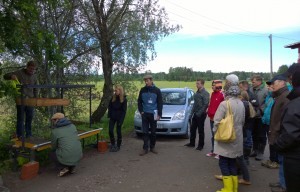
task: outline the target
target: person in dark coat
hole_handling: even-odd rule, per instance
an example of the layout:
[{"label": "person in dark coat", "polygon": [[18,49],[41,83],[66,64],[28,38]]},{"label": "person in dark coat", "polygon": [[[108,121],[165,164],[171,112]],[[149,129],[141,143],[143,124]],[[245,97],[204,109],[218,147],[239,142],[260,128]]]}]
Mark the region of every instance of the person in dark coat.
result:
[{"label": "person in dark coat", "polygon": [[[123,87],[119,85],[116,85],[114,94],[111,100],[110,101],[108,109],[108,118],[110,118],[109,123],[109,133],[111,145],[110,151],[112,152],[116,152],[120,150],[120,148],[122,141],[122,135],[121,128],[124,121],[127,109],[127,101],[126,96],[125,96]],[[117,127],[117,147],[115,144],[114,129],[116,123]]]},{"label": "person in dark coat", "polygon": [[60,113],[56,113],[52,116],[51,120],[53,124],[53,128],[51,131],[51,141],[52,149],[53,153],[51,153],[51,157],[55,162],[58,167],[64,167],[60,171],[58,175],[60,177],[65,175],[68,173],[74,173],[74,169],[82,157],[82,150],[81,143],[79,139],[77,130],[74,124],[66,118],[65,118],[64,114]]},{"label": "person in dark coat", "polygon": [[281,133],[277,139],[274,145],[278,152],[283,155],[284,159],[283,158],[284,170],[284,175],[286,183],[286,192],[298,192],[300,188],[300,154],[300,96],[300,71],[296,71],[292,77],[292,81],[293,89],[287,97],[290,101],[285,108],[281,117],[280,129]]}]

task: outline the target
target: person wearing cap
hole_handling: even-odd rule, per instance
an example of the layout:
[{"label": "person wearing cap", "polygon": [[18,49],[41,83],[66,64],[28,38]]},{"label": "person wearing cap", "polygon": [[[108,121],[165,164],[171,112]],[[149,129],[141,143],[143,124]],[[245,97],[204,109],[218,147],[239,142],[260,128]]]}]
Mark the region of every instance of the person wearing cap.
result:
[{"label": "person wearing cap", "polygon": [[209,105],[207,110],[207,114],[210,119],[210,124],[212,136],[211,139],[212,147],[210,153],[206,154],[206,156],[211,157],[219,158],[217,154],[214,153],[214,134],[213,129],[214,123],[213,119],[216,111],[219,105],[224,99],[224,95],[222,92],[222,80],[213,80],[212,83],[212,88],[213,92],[212,92]]},{"label": "person wearing cap", "polygon": [[191,111],[192,116],[191,121],[192,121],[190,129],[190,142],[186,144],[185,145],[185,146],[190,147],[195,147],[196,133],[198,128],[198,136],[199,134],[198,141],[198,145],[196,149],[197,150],[201,151],[203,149],[204,145],[204,137],[205,139],[204,126],[205,120],[207,116],[207,113],[206,113],[209,102],[209,94],[204,87],[205,81],[202,79],[197,79],[196,83],[197,91],[194,95],[194,103],[193,107]]},{"label": "person wearing cap", "polygon": [[[35,74],[36,66],[37,66],[35,62],[34,61],[30,61],[26,63],[26,68],[12,72],[5,74],[3,78],[6,80],[15,80],[19,81],[20,84],[25,85],[36,85],[37,83],[37,78]],[[32,131],[31,131],[34,112],[34,108],[30,106],[24,106],[25,121],[25,125],[22,121],[21,114],[22,116],[22,110],[21,105],[17,104],[16,106],[17,112],[17,119],[16,134],[17,138],[21,138],[23,135],[22,124],[24,124],[25,131],[24,135],[28,138],[32,136]],[[37,89],[29,88],[24,88],[24,97],[27,98],[36,98],[37,96]]]},{"label": "person wearing cap", "polygon": [[[274,99],[274,103],[271,110],[270,125],[268,134],[268,138],[269,144],[271,149],[273,149],[273,145],[274,145],[279,136],[281,131],[280,127],[280,123],[282,112],[287,104],[289,103],[289,98],[288,100],[287,96],[289,93],[289,91],[286,85],[286,78],[284,75],[281,74],[274,76],[271,80],[266,82],[272,89],[272,96]],[[285,191],[286,186],[285,183],[284,175],[283,170],[284,169],[283,162],[283,156],[278,154],[279,168],[279,183],[270,183],[270,187],[274,188],[276,188],[271,190],[273,191]]]},{"label": "person wearing cap", "polygon": [[237,158],[243,155],[243,128],[245,120],[245,108],[243,103],[238,96],[240,95],[240,90],[238,86],[239,80],[235,74],[231,74],[227,76],[224,87],[225,99],[226,101],[221,102],[215,114],[214,119],[214,126],[213,131],[216,132],[220,123],[222,119],[224,119],[228,110],[227,105],[227,100],[232,109],[234,125],[236,135],[236,139],[231,142],[223,142],[215,141],[214,152],[219,155],[219,166],[222,174],[222,178],[224,187],[218,192],[233,192],[231,191],[238,192],[238,174],[236,162],[237,162]]},{"label": "person wearing cap", "polygon": [[51,120],[53,127],[51,131],[51,144],[53,152],[51,156],[55,162],[57,166],[61,169],[58,175],[60,177],[65,175],[68,173],[74,173],[75,166],[77,165],[79,161],[82,157],[82,150],[81,143],[79,139],[77,130],[74,124],[73,124],[61,113],[56,113],[52,116]]},{"label": "person wearing cap", "polygon": [[249,157],[255,157],[255,160],[260,161],[261,161],[264,153],[265,148],[267,141],[267,129],[266,131],[262,125],[262,120],[261,120],[265,106],[265,99],[268,93],[268,90],[263,82],[263,78],[259,75],[255,75],[251,77],[252,87],[250,88],[250,92],[251,92],[256,96],[258,103],[257,107],[254,106],[256,110],[256,115],[253,121],[252,137],[253,141],[253,147],[252,152]]},{"label": "person wearing cap", "polygon": [[[156,134],[157,122],[162,116],[162,110],[163,106],[162,95],[160,89],[153,84],[153,79],[151,75],[145,75],[144,78],[145,86],[141,88],[138,98],[138,111],[140,112],[142,119],[143,141],[144,141],[143,148],[142,152],[138,155],[143,156],[147,154],[150,147],[150,152],[156,154],[158,153],[156,149],[155,150],[156,138]],[[149,133],[150,130],[150,135]]]},{"label": "person wearing cap", "polygon": [[298,63],[294,63],[290,66],[289,66],[288,70],[283,74],[286,78],[287,76],[287,80],[292,86],[292,79],[293,75],[296,71],[300,71],[300,64]]},{"label": "person wearing cap", "polygon": [[284,158],[283,163],[285,180],[286,182],[286,188],[287,192],[298,192],[300,188],[300,163],[299,165],[300,159],[300,115],[299,117],[300,111],[300,71],[296,71],[292,77],[292,83],[293,89],[287,97],[290,101],[284,109],[282,113],[282,116],[280,124],[281,131],[280,135],[275,142],[274,145],[277,150]]}]

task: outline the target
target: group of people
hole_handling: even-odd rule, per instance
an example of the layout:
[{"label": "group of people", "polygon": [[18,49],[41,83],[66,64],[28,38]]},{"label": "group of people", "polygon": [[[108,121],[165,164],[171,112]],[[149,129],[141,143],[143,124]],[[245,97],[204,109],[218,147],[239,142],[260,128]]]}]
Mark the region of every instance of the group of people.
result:
[{"label": "group of people", "polygon": [[[261,165],[271,168],[279,168],[279,182],[269,184],[273,191],[284,191],[293,192],[299,190],[300,170],[300,121],[300,64],[292,64],[286,73],[277,75],[265,83],[259,75],[254,75],[251,79],[251,87],[247,81],[240,81],[236,75],[231,74],[226,77],[224,87],[221,80],[213,80],[212,85],[212,92],[211,96],[204,87],[205,81],[198,78],[196,82],[197,91],[194,95],[194,103],[191,114],[190,141],[185,146],[194,147],[198,150],[203,150],[204,144],[204,124],[206,117],[210,119],[211,137],[211,150],[205,156],[219,158],[219,166],[222,174],[215,177],[223,180],[224,187],[219,191],[224,192],[238,192],[238,183],[247,185],[251,184],[248,170],[249,158],[253,157],[258,161],[263,160],[264,151],[268,141],[270,154],[268,161],[263,161]],[[51,119],[53,126],[51,137],[54,154],[52,158],[63,168],[59,171],[59,176],[74,172],[74,168],[82,156],[82,151],[76,128],[62,113],[55,113]],[[140,156],[146,155],[149,151],[155,154],[159,152],[155,149],[156,141],[156,133],[157,122],[162,116],[162,95],[160,89],[155,86],[151,74],[144,76],[145,86],[141,88],[138,97],[138,110],[142,118],[143,146]],[[122,86],[116,85],[108,107],[109,135],[111,144],[110,151],[115,152],[120,150],[122,142],[122,134],[121,129],[127,110],[127,100]],[[236,139],[231,142],[222,142],[213,140],[220,123],[225,116],[228,109],[227,102],[232,110]],[[21,84],[36,84],[36,77],[34,73],[37,65],[31,60],[25,68],[11,73],[5,74],[4,79],[19,80]],[[25,137],[31,137],[31,124],[33,113],[33,108],[25,105]],[[23,137],[21,119],[21,106],[17,104],[17,137]],[[24,95],[29,98],[36,97],[37,93],[36,89],[24,89]],[[68,148],[62,148],[58,142],[71,143]],[[244,177],[238,181],[238,168]],[[199,139],[196,147],[196,133],[198,129]],[[115,125],[117,130],[117,140],[115,140],[114,131]]]},{"label": "group of people", "polygon": [[[300,64],[294,64],[283,74],[278,74],[264,84],[262,77],[258,75],[254,75],[251,79],[252,86],[249,85],[248,81],[240,81],[236,75],[231,74],[226,77],[225,84],[222,91],[222,81],[216,79],[212,83],[212,93],[209,103],[204,84],[204,80],[198,79],[196,85],[198,89],[194,97],[195,101],[193,108],[190,142],[184,145],[188,147],[195,147],[195,134],[198,128],[199,140],[197,150],[202,150],[204,143],[204,122],[206,115],[209,117],[212,136],[211,139],[212,147],[210,152],[205,156],[219,158],[219,165],[222,175],[215,175],[216,178],[223,180],[224,187],[219,191],[224,192],[238,192],[238,183],[247,185],[251,184],[247,165],[249,165],[249,157],[253,157],[258,161],[263,160],[264,151],[268,140],[270,156],[268,161],[262,161],[262,165],[271,168],[279,168],[279,182],[269,184],[272,192],[295,192],[299,190],[300,170],[299,159],[300,161],[300,126],[299,122],[300,118],[299,98],[300,88]],[[228,101],[233,114],[234,127],[236,138],[233,142],[223,142],[214,140],[214,135],[218,129],[219,124],[225,117],[228,110],[227,103]],[[242,173],[243,178],[238,181],[238,172]]]}]

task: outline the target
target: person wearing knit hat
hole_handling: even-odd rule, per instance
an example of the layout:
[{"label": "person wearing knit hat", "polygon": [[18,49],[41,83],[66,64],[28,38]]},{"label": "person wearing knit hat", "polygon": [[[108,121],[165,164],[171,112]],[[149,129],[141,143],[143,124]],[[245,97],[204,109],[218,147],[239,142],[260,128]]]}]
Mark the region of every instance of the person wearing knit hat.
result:
[{"label": "person wearing knit hat", "polygon": [[233,85],[238,85],[239,81],[238,75],[237,77],[235,74],[231,74],[226,76],[226,80],[228,81]]},{"label": "person wearing knit hat", "polygon": [[282,113],[280,127],[280,134],[274,145],[278,152],[282,154],[284,158],[283,164],[284,168],[283,170],[286,183],[286,191],[291,192],[298,192],[300,187],[300,164],[299,166],[300,158],[300,115],[299,117],[300,111],[300,71],[296,71],[292,77],[292,81],[293,89],[287,97],[290,101],[285,107]]},{"label": "person wearing knit hat", "polygon": [[50,154],[51,159],[56,163],[56,165],[60,170],[58,176],[60,177],[65,175],[68,173],[74,173],[74,169],[77,164],[82,157],[82,152],[81,143],[79,139],[77,130],[74,124],[66,118],[64,114],[60,113],[55,113],[51,119],[53,126],[51,133],[51,144],[53,153]]},{"label": "person wearing knit hat", "polygon": [[236,133],[236,139],[231,142],[225,142],[215,141],[214,149],[214,153],[219,154],[219,166],[222,174],[222,178],[224,187],[221,191],[238,191],[238,174],[236,162],[238,157],[243,156],[243,127],[245,120],[245,108],[243,103],[238,97],[240,94],[240,90],[238,86],[239,81],[237,76],[233,74],[227,76],[224,88],[225,94],[225,101],[221,102],[215,114],[214,119],[214,126],[213,130],[215,134],[218,129],[219,125],[222,119],[224,119],[228,110],[229,110],[227,104],[231,107],[233,116],[235,135]]},{"label": "person wearing knit hat", "polygon": [[213,92],[211,94],[210,102],[208,107],[207,114],[210,119],[210,123],[212,136],[211,139],[212,147],[210,153],[207,153],[206,156],[209,157],[215,157],[217,160],[219,157],[218,155],[214,153],[214,136],[213,127],[214,123],[213,119],[218,107],[220,104],[224,99],[224,95],[221,90],[222,90],[222,80],[213,80],[212,83],[212,88]]}]

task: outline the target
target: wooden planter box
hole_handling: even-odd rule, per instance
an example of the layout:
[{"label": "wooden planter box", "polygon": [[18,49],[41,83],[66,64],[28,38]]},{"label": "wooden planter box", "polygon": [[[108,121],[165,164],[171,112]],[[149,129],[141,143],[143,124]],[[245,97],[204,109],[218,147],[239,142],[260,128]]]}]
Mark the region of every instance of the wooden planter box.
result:
[{"label": "wooden planter box", "polygon": [[[27,98],[25,99],[24,100],[24,105],[27,106],[34,106],[32,107],[41,106],[65,106],[70,104],[70,100],[69,99],[65,99],[49,98]],[[21,105],[21,98],[17,98],[16,101],[17,105]]]}]

